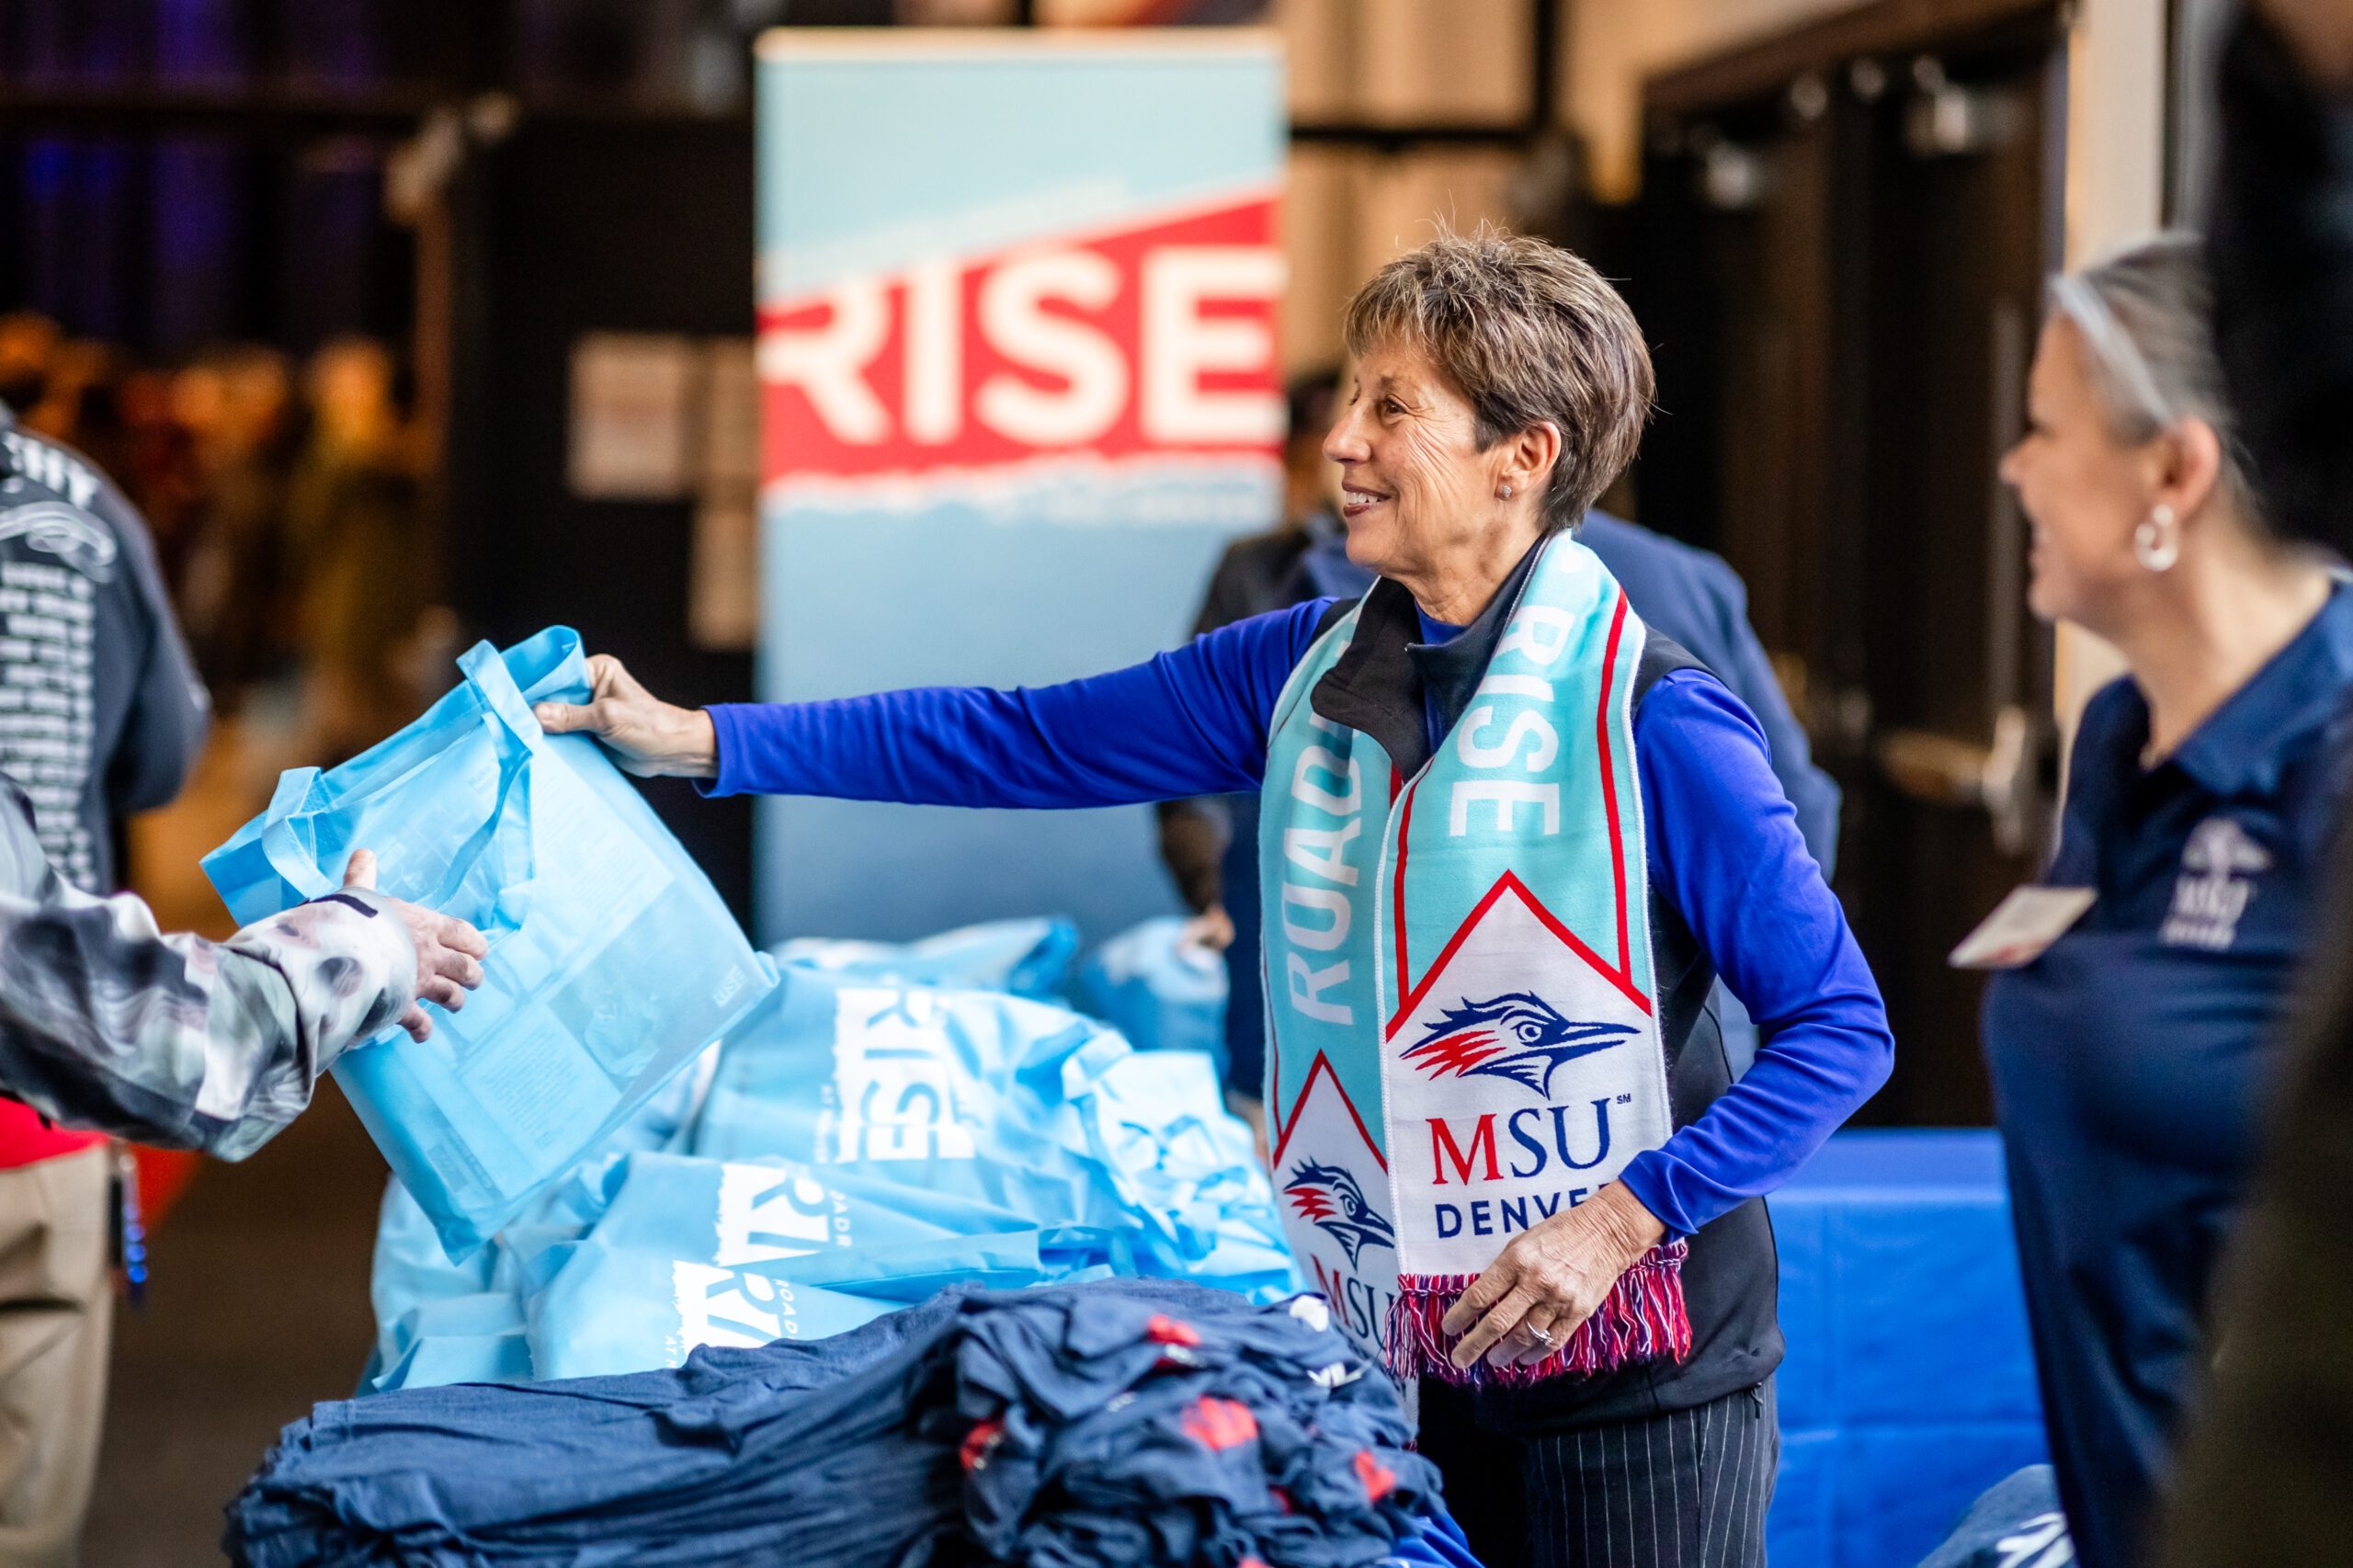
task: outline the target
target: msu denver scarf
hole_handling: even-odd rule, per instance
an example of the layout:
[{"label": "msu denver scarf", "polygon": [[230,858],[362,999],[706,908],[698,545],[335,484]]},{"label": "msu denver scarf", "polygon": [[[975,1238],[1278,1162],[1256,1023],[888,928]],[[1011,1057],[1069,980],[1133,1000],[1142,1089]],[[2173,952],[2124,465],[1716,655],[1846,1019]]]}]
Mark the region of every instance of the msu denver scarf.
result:
[{"label": "msu denver scarf", "polygon": [[1361,610],[1353,610],[1320,639],[1289,679],[1272,721],[1260,829],[1274,1176],[1290,1240],[1351,1336],[1403,1380],[1429,1372],[1459,1381],[1525,1381],[1688,1353],[1690,1334],[1678,1272],[1685,1243],[1655,1248],[1621,1277],[1602,1307],[1543,1362],[1500,1372],[1483,1361],[1466,1374],[1452,1368],[1440,1319],[1515,1233],[1589,1198],[1672,1130],[1650,954],[1644,835],[1631,735],[1631,690],[1646,633],[1615,581],[1591,550],[1564,534],[1545,544],[1467,710],[1419,775],[1404,780],[1375,740],[1313,712],[1309,695],[1349,645]]}]

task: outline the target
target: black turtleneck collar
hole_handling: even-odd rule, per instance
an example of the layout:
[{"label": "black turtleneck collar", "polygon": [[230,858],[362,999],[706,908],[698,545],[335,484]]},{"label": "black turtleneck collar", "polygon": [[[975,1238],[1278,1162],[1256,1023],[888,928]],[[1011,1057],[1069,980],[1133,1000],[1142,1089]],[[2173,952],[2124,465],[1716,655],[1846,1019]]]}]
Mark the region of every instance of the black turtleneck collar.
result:
[{"label": "black turtleneck collar", "polygon": [[1381,578],[1364,597],[1351,644],[1312,690],[1311,705],[1317,714],[1368,734],[1382,746],[1405,778],[1417,774],[1432,755],[1433,723],[1438,738],[1451,729],[1473,694],[1550,535],[1530,547],[1477,618],[1447,643],[1423,643],[1421,619],[1409,592],[1392,580]]}]

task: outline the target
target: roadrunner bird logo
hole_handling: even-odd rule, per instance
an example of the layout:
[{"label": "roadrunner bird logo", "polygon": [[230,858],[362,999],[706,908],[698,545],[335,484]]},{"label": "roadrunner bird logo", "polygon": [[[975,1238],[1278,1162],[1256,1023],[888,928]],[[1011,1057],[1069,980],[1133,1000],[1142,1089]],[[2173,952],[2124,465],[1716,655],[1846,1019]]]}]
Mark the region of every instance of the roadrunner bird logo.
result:
[{"label": "roadrunner bird logo", "polygon": [[1517,992],[1447,1010],[1424,1039],[1402,1053],[1402,1059],[1424,1069],[1431,1078],[1486,1074],[1511,1078],[1550,1100],[1550,1081],[1556,1068],[1568,1062],[1608,1048],[1634,1036],[1636,1028],[1620,1023],[1572,1021],[1533,993]]},{"label": "roadrunner bird logo", "polygon": [[1342,1167],[1304,1161],[1296,1167],[1283,1191],[1300,1214],[1337,1239],[1354,1267],[1364,1247],[1375,1244],[1395,1248],[1395,1237],[1390,1221],[1371,1207],[1352,1174]]}]

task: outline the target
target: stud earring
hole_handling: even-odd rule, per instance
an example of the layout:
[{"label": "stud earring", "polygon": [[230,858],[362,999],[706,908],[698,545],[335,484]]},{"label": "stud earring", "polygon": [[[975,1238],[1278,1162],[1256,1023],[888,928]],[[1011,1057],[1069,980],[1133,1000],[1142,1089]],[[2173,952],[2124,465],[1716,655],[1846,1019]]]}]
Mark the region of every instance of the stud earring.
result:
[{"label": "stud earring", "polygon": [[2150,573],[2161,574],[2170,569],[2178,560],[2179,541],[2176,513],[2169,506],[2158,504],[2135,528],[2132,538],[2133,553],[2140,564]]},{"label": "stud earring", "polygon": [[1507,500],[1514,495],[1514,486],[1506,481],[1500,488],[1499,494],[1501,498]]}]

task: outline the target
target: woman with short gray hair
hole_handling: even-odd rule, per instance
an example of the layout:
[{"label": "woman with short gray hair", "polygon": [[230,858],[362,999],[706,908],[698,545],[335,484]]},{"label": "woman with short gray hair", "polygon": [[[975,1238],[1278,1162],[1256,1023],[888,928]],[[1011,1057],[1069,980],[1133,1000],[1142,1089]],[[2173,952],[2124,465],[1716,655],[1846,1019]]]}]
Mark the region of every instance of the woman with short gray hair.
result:
[{"label": "woman with short gray hair", "polygon": [[2181,1404],[2210,1347],[2200,1329],[2211,1272],[2245,1195],[2260,1108],[2275,1069],[2272,1023],[2306,937],[2325,839],[2352,754],[2346,698],[2353,683],[2353,597],[2317,557],[2268,533],[2209,334],[2208,284],[2199,240],[2173,233],[2144,241],[2055,282],[2029,384],[2029,430],[2001,465],[2031,525],[2031,608],[2101,636],[2121,651],[2130,672],[2092,697],[2076,730],[2060,846],[2037,902],[2044,926],[1988,990],[1984,1023],[2054,1467],[2080,1562],[2092,1568],[2136,1562],[2143,1526]]},{"label": "woman with short gray hair", "polygon": [[[714,792],[789,792],[972,806],[1083,807],[1249,790],[1260,792],[1273,1177],[1293,1253],[1342,1332],[1421,1400],[1421,1438],[1479,1555],[1490,1564],[1758,1565],[1779,1449],[1772,1377],[1781,1353],[1771,1238],[1761,1203],[1887,1075],[1893,1049],[1877,986],[1800,835],[1751,713],[1679,647],[1646,630],[1575,525],[1633,455],[1652,397],[1648,353],[1624,301],[1583,260],[1532,238],[1444,234],[1383,267],[1349,306],[1346,332],[1356,364],[1325,454],[1340,467],[1348,557],[1381,575],[1370,593],[1237,621],[1134,668],[1041,689],[908,691],[834,702],[684,710],[653,699],[610,660],[595,660],[596,700],[542,715],[549,729],[595,731],[634,769],[714,778]],[[1733,1085],[1707,1000],[1720,970],[1765,1037],[1748,1074]]]}]

